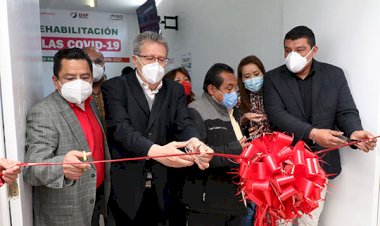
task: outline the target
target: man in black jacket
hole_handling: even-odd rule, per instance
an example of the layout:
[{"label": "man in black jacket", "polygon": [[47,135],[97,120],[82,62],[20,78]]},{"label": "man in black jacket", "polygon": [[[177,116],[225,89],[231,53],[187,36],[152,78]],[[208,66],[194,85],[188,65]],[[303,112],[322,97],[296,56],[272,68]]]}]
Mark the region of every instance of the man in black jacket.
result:
[{"label": "man in black jacket", "polygon": [[[237,84],[237,80],[231,67],[225,64],[218,63],[213,65],[208,71],[205,78],[203,86],[204,94],[189,105],[191,115],[196,124],[201,135],[201,139],[218,153],[226,153],[239,155],[244,147],[247,145],[246,140],[243,136],[238,123],[239,119],[239,112],[234,110],[237,100],[236,88]],[[241,196],[236,195],[238,188],[236,184],[239,181],[234,181],[234,176],[229,173],[239,166],[229,159],[218,157],[214,157],[210,162],[210,168],[204,171],[200,171],[197,167],[189,168],[184,188],[183,197],[184,203],[189,207],[188,222],[188,226],[218,226],[220,225],[241,226],[241,218],[246,212]]]},{"label": "man in black jacket", "polygon": [[168,193],[171,189],[167,174],[170,168],[178,168],[190,166],[196,163],[200,169],[208,168],[211,156],[205,153],[213,151],[197,138],[199,134],[189,116],[186,104],[186,96],[182,85],[170,80],[162,80],[167,62],[168,46],[166,41],[159,34],[152,32],[144,32],[137,36],[134,42],[134,53],[132,60],[137,70],[125,76],[119,76],[106,81],[102,86],[106,115],[106,123],[112,159],[147,156],[151,157],[161,155],[184,154],[179,149],[184,147],[203,153],[198,157],[188,155],[157,158],[149,160],[133,161],[124,162],[111,165],[111,172],[112,190],[110,200],[110,208],[117,225],[138,226],[167,225],[167,215],[166,208],[168,204],[163,201],[168,199]]},{"label": "man in black jacket", "polygon": [[[287,33],[284,40],[284,46],[285,64],[268,72],[264,78],[264,104],[269,120],[277,130],[289,132],[295,136],[294,142],[303,140],[315,151],[344,144],[347,140],[345,137],[355,140],[373,138],[372,134],[363,130],[359,114],[352,97],[343,70],[337,67],[329,64],[319,62],[313,59],[318,50],[313,31],[304,26],[297,26]],[[321,162],[323,168],[331,179],[339,175],[341,168],[339,151],[331,151],[324,155]],[[318,225],[318,220],[323,207],[323,202],[320,202],[320,206],[311,213],[312,217],[306,215],[299,219],[299,226],[309,225]],[[373,150],[376,145],[376,139],[355,145],[365,152]]]}]

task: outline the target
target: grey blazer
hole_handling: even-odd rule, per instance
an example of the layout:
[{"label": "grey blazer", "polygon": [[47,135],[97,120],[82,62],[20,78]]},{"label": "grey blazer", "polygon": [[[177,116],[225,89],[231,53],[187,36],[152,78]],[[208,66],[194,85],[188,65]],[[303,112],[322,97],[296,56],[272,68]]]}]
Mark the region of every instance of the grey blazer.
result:
[{"label": "grey blazer", "polygon": [[[23,171],[24,180],[33,186],[33,205],[34,225],[43,226],[56,226],[60,225],[81,226],[90,226],[96,198],[96,170],[93,164],[78,181],[72,181],[65,179],[62,166],[43,166],[25,167]],[[26,135],[26,151],[25,162],[62,162],[66,153],[72,150],[89,150],[88,144],[76,116],[64,98],[56,91],[30,109],[27,116]],[[106,206],[110,191],[109,164],[105,164],[104,197],[102,208],[103,214],[106,214]],[[105,159],[110,159],[106,138],[104,135]],[[95,114],[101,126],[95,102],[91,101],[91,107]],[[90,156],[89,161],[94,160]]]}]

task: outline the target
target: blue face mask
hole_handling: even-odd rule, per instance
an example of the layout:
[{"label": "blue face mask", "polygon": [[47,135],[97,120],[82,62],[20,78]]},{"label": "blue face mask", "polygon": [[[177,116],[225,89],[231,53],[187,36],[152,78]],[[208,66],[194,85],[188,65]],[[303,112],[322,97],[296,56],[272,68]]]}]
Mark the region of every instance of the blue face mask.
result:
[{"label": "blue face mask", "polygon": [[257,76],[259,77],[255,77],[245,80],[244,83],[245,88],[252,92],[258,92],[261,88],[263,84],[263,76]]},{"label": "blue face mask", "polygon": [[231,109],[236,106],[236,105],[238,101],[238,97],[236,91],[229,93],[224,93],[226,94],[222,93],[219,89],[218,91],[222,94],[223,94],[223,104],[227,109]]}]

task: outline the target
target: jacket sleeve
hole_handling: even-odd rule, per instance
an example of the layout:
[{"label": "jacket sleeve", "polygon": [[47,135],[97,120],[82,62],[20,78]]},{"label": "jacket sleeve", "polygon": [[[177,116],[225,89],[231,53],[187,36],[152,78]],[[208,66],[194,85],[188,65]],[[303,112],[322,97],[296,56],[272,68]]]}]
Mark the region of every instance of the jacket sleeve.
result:
[{"label": "jacket sleeve", "polygon": [[361,123],[360,117],[354,101],[352,96],[346,79],[343,70],[339,68],[336,68],[335,76],[339,81],[339,87],[338,100],[336,117],[338,128],[345,133],[348,138],[354,131],[363,129]]},{"label": "jacket sleeve", "polygon": [[[193,108],[189,108],[190,115],[194,122],[198,131],[199,131],[200,135],[200,140],[207,144],[207,135],[206,126],[204,121],[198,111]],[[216,146],[210,146],[216,153],[233,154],[240,155],[241,151],[242,153],[242,148],[239,142],[240,141],[234,141],[228,143]],[[211,161],[210,162],[210,168],[224,167],[228,166],[229,167],[236,167],[237,165],[236,163],[226,158],[222,157],[213,157]]]},{"label": "jacket sleeve", "polygon": [[[41,162],[46,163],[59,162],[63,162],[64,156],[55,156],[55,152],[58,147],[58,139],[59,139],[57,130],[51,117],[47,111],[39,107],[33,107],[27,116],[26,129],[26,149],[25,162]],[[25,167],[23,171],[23,177],[26,182],[33,186],[41,186],[43,185],[52,188],[61,188],[65,186],[71,185],[75,182],[64,179],[63,166],[39,166]]]},{"label": "jacket sleeve", "polygon": [[185,94],[184,89],[182,85],[180,85],[178,90],[179,92],[179,98],[177,98],[176,109],[176,116],[175,121],[176,127],[175,136],[177,140],[181,141],[185,141],[193,137],[200,139],[200,136],[199,131],[196,126],[195,123],[190,116],[189,109],[187,106],[187,98]]},{"label": "jacket sleeve", "polygon": [[132,126],[131,119],[128,113],[128,107],[127,98],[125,94],[127,88],[124,81],[125,77],[124,76],[120,76],[109,80],[103,83],[102,88],[102,92],[104,101],[104,105],[106,114],[106,119],[107,133],[112,136],[115,141],[121,144],[127,150],[132,152],[136,156],[147,156],[148,152],[150,148],[154,143],[145,137],[138,131]]},{"label": "jacket sleeve", "polygon": [[283,102],[281,96],[284,95],[291,95],[289,94],[280,94],[277,89],[273,82],[274,78],[272,78],[278,74],[268,74],[264,76],[264,83],[263,87],[264,97],[264,107],[268,117],[269,122],[276,128],[288,132],[293,133],[297,141],[298,140],[303,139],[308,141],[309,134],[313,127],[308,123],[302,121],[288,112],[286,107]]}]

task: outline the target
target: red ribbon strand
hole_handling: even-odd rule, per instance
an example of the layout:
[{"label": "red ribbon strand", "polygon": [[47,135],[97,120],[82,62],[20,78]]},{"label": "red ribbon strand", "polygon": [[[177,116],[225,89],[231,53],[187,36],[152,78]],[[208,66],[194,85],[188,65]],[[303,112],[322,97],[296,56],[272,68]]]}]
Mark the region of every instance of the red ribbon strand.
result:
[{"label": "red ribbon strand", "polygon": [[4,181],[2,179],[2,173],[0,171],[0,187],[4,185]]},{"label": "red ribbon strand", "polygon": [[[293,137],[279,132],[275,132],[270,134],[264,134],[252,141],[246,149],[239,155],[216,153],[208,153],[211,155],[233,159],[240,164],[238,171],[240,178],[240,189],[243,193],[246,199],[253,201],[257,205],[255,226],[276,226],[276,221],[281,219],[290,222],[302,214],[308,214],[318,207],[318,201],[321,201],[320,193],[326,186],[326,175],[319,163],[319,159],[318,154],[336,150],[341,147],[353,145],[380,137],[380,136],[349,142],[343,145],[322,150],[314,153],[307,147],[303,141],[300,141],[292,148]],[[199,155],[199,152],[186,153],[167,155],[138,157],[117,159],[86,162],[73,162],[33,163],[23,162],[18,164],[18,166],[46,166],[72,164],[73,165],[86,163],[90,164],[105,163],[111,163],[142,160],[188,155]],[[0,172],[0,186],[3,184]]]}]

